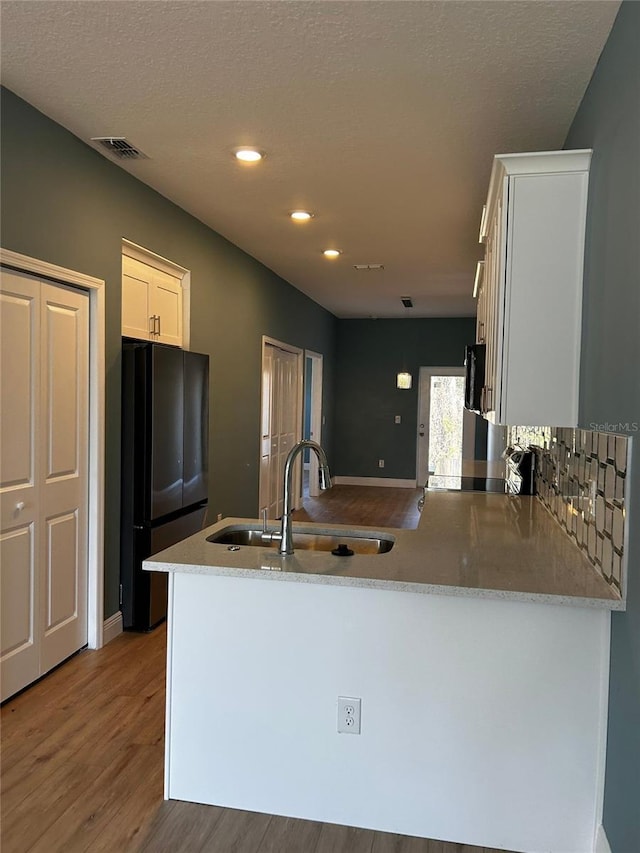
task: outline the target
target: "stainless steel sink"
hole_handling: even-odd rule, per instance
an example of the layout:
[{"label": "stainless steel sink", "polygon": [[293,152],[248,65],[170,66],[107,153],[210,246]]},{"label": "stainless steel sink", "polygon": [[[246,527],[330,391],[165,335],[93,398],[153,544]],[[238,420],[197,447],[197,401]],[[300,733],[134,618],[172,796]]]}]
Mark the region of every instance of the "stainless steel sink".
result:
[{"label": "stainless steel sink", "polygon": [[[293,530],[293,545],[295,550],[311,550],[329,552],[340,548],[344,552],[343,556],[348,556],[347,552],[351,551],[359,555],[372,555],[385,553],[391,550],[395,541],[392,535],[380,534],[374,537],[363,532],[361,536],[357,533],[344,534],[337,531],[326,533],[319,533],[307,531]],[[278,549],[278,541],[263,541],[261,528],[248,528],[237,525],[231,525],[207,537],[207,541],[217,544],[225,544],[231,546],[243,546],[269,548]]]}]

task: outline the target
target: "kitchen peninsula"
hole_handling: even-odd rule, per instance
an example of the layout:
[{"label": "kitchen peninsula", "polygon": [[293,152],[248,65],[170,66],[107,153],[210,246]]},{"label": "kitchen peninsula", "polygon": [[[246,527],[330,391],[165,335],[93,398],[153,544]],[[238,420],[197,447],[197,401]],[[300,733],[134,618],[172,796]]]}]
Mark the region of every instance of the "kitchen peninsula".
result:
[{"label": "kitchen peninsula", "polygon": [[[430,492],[418,530],[377,530],[396,539],[389,553],[343,557],[306,550],[281,558],[272,547],[230,547],[206,541],[212,533],[234,524],[258,524],[229,518],[146,561],[146,569],[170,572],[166,773],[166,797],[513,850],[576,853],[592,850],[601,812],[607,699],[610,610],[624,608],[624,602],[598,574],[536,498]],[[361,735],[336,733],[337,696],[362,698]]]}]

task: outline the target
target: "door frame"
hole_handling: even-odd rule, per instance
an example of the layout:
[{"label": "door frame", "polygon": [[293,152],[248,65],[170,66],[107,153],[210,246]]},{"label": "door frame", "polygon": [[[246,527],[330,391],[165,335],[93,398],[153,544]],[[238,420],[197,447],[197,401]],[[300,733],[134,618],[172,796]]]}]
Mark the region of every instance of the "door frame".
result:
[{"label": "door frame", "polygon": [[[307,358],[311,360],[311,374],[310,413],[310,431],[315,442],[322,445],[322,430],[323,420],[322,416],[323,368],[323,354],[310,350],[305,350],[305,363]],[[309,497],[316,497],[320,494],[319,483],[319,468],[318,459],[314,452],[309,454]]]},{"label": "door frame", "polygon": [[[429,412],[430,398],[430,382],[426,383],[425,378],[435,376],[456,376],[465,377],[465,366],[444,367],[420,366],[419,371],[416,442],[416,480],[419,486],[425,485],[426,482],[419,481],[421,471],[425,468],[428,474],[429,424],[427,418],[424,427],[424,440],[421,441],[420,431],[421,417],[424,407]],[[472,420],[475,416],[463,408],[463,423],[462,460],[473,459],[475,455],[475,429],[471,429]]]},{"label": "door frame", "polygon": [[[0,248],[0,264],[16,271],[43,277],[52,282],[68,285],[89,292],[89,444],[88,485],[87,600],[87,636],[89,649],[100,649],[104,643],[104,509],[105,403],[105,284],[103,280],[9,250]],[[113,615],[107,621],[112,632]]]},{"label": "door frame", "polygon": [[[304,398],[303,394],[304,380],[304,350],[263,334],[261,344],[260,405],[258,463],[259,480],[258,487],[258,501],[257,516],[261,512],[260,497],[263,491],[262,475],[262,428],[264,413],[263,409],[264,399],[263,379],[265,364],[265,350],[268,345],[296,355],[297,386],[296,393],[296,443],[301,440],[303,425],[303,408]],[[294,509],[298,509],[302,504],[301,496],[302,490],[302,458],[293,485]]]}]

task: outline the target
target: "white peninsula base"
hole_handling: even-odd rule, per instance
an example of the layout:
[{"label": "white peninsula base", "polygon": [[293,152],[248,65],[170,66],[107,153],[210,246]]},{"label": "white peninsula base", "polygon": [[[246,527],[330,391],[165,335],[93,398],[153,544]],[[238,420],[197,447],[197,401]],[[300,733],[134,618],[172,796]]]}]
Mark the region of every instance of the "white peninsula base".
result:
[{"label": "white peninsula base", "polygon": [[[485,598],[447,596],[292,581],[215,576],[175,571],[170,574],[166,771],[166,797],[531,853],[585,853],[593,850],[601,813],[606,725],[610,614],[608,610]],[[337,734],[337,696],[362,698],[362,734]]]}]

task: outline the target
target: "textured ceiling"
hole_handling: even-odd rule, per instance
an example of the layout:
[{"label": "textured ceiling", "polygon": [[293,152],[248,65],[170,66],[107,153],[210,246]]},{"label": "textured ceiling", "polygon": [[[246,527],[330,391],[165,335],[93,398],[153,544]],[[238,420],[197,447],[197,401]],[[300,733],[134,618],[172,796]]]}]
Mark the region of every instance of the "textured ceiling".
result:
[{"label": "textured ceiling", "polygon": [[[150,158],[122,166],[249,253],[340,317],[441,316],[475,314],[471,292],[476,262],[482,253],[476,239],[494,153],[560,148],[620,6],[618,0],[541,2],[394,0],[356,2],[243,0],[88,2],[84,0],[2,1],[2,83],[85,141],[95,136],[124,135]],[[240,144],[254,144],[268,153],[261,165],[241,168],[230,154]],[[311,208],[317,216],[305,226],[290,223],[286,212],[299,207]],[[320,251],[331,244],[344,251],[337,261],[326,261]],[[384,263],[384,271],[358,272],[353,264]],[[415,309],[404,309],[399,298],[412,295]]]}]

